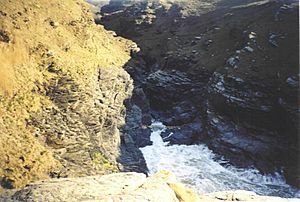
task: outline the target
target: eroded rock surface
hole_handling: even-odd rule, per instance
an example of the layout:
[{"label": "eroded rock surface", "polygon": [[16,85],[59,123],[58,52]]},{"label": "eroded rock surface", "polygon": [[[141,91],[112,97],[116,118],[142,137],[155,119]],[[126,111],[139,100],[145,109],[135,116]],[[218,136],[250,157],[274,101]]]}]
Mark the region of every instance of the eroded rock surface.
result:
[{"label": "eroded rock surface", "polygon": [[147,179],[144,174],[134,173],[120,173],[118,174],[114,174],[102,176],[96,176],[80,178],[57,179],[45,182],[37,182],[16,193],[12,196],[11,201],[26,201],[30,202],[39,201],[46,201],[50,202],[59,201],[130,201],[178,201],[175,194],[162,179],[152,177]]},{"label": "eroded rock surface", "polygon": [[[132,80],[129,75],[122,67],[130,58],[131,49],[138,46],[131,41],[116,36],[99,25],[95,24],[88,4],[81,0],[69,1],[38,1],[34,0],[26,1],[9,1],[5,0],[0,2],[0,78],[0,182],[1,188],[10,188],[21,187],[32,181],[52,177],[60,177],[83,176],[116,172],[123,168],[117,161],[123,158],[123,163],[129,160],[130,164],[141,165],[139,170],[145,170],[141,154],[135,145],[126,153],[120,150],[121,140],[120,128],[125,124],[125,118],[126,110],[123,102],[131,96],[133,88]],[[134,153],[140,157],[135,159]]]},{"label": "eroded rock surface", "polygon": [[[229,160],[234,166],[247,168],[255,165],[262,173],[271,173],[282,169],[288,183],[299,187],[299,132],[298,127],[299,117],[298,104],[299,82],[298,67],[299,59],[298,18],[297,14],[299,7],[298,2],[293,0],[281,1],[215,1],[208,3],[206,8],[205,2],[188,1],[184,3],[180,1],[174,1],[171,7],[165,1],[155,2],[149,1],[128,5],[122,8],[122,12],[110,12],[109,5],[100,12],[104,15],[98,22],[115,31],[119,35],[135,40],[142,50],[132,58],[126,66],[129,73],[133,78],[143,89],[149,100],[152,116],[161,121],[169,127],[163,135],[164,140],[174,144],[189,144],[206,143],[213,151]],[[193,8],[197,8],[198,12],[193,12]],[[151,18],[154,13],[156,18]]]},{"label": "eroded rock surface", "polygon": [[[122,102],[131,95],[132,89],[132,82],[129,76],[126,72],[117,70],[119,68],[111,68],[109,69],[99,69],[96,75],[90,78],[89,86],[88,90],[82,89],[78,86],[74,80],[65,76],[58,75],[57,78],[51,80],[50,86],[46,89],[46,93],[55,104],[54,107],[46,109],[41,113],[33,114],[30,124],[40,129],[35,135],[45,139],[46,144],[51,148],[56,158],[60,161],[64,168],[58,173],[53,173],[53,175],[57,175],[62,177],[67,176],[94,175],[102,169],[103,173],[110,169],[112,172],[117,170],[116,159],[119,155],[120,138],[119,127],[125,123],[124,117],[125,108]],[[106,168],[100,168],[105,164]]]},{"label": "eroded rock surface", "polygon": [[162,171],[150,177],[147,177],[143,174],[139,173],[122,173],[99,176],[95,176],[76,178],[57,179],[38,182],[29,185],[25,188],[16,192],[10,196],[0,198],[0,200],[3,200],[7,202],[17,202],[21,201],[32,202],[36,202],[40,201],[47,202],[51,202],[66,201],[70,202],[81,201],[103,201],[125,202],[125,201],[138,202],[146,201],[157,202],[161,201],[168,202],[198,202],[202,201],[206,202],[217,201],[275,201],[277,202],[300,201],[296,199],[286,199],[271,197],[260,196],[252,192],[244,191],[233,191],[219,192],[199,195],[192,190],[177,182],[173,175],[170,172]]}]

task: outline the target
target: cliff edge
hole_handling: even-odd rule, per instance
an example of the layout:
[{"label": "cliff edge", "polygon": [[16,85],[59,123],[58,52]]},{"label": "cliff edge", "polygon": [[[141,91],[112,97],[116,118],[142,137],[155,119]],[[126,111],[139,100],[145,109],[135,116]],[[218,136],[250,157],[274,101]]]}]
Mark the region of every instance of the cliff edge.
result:
[{"label": "cliff edge", "polygon": [[21,187],[31,181],[51,177],[68,177],[104,174],[118,171],[116,159],[119,154],[120,135],[118,127],[124,124],[125,109],[122,102],[130,96],[132,88],[132,79],[121,67],[130,59],[130,51],[136,44],[123,38],[114,36],[113,32],[106,31],[101,25],[96,25],[89,10],[89,6],[84,1],[76,0],[56,0],[50,1],[42,0],[16,1],[2,0],[0,4],[0,128],[0,187],[9,188]]}]

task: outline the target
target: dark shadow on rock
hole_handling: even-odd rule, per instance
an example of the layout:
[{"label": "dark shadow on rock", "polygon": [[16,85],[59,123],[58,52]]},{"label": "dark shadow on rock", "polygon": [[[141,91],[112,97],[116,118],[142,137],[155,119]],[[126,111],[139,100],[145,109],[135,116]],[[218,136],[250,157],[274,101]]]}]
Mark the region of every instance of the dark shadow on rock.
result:
[{"label": "dark shadow on rock", "polygon": [[[282,169],[288,182],[293,185],[299,186],[299,123],[298,102],[299,85],[294,85],[298,79],[298,69],[291,67],[297,67],[299,63],[298,52],[298,29],[291,27],[298,27],[297,6],[283,7],[283,2],[272,2],[260,4],[248,4],[256,1],[219,1],[216,9],[198,16],[190,16],[182,18],[179,6],[173,6],[168,10],[155,4],[148,5],[143,3],[137,6],[128,6],[121,12],[105,15],[97,23],[103,24],[106,29],[113,30],[119,35],[134,40],[142,50],[132,53],[132,58],[124,67],[134,80],[135,89],[131,100],[126,101],[127,113],[126,124],[122,130],[123,134],[122,140],[124,157],[133,152],[137,163],[142,154],[135,155],[136,148],[151,144],[149,139],[150,131],[147,127],[150,123],[151,118],[158,119],[168,126],[168,130],[162,134],[164,139],[172,144],[192,144],[205,143],[217,154],[224,157],[237,167],[257,167],[262,173],[269,173]],[[278,49],[274,48],[268,40],[270,29],[288,33]],[[232,57],[239,61],[233,65],[230,61]],[[280,20],[276,22],[276,18],[278,11],[280,15]],[[254,52],[250,49],[246,46],[255,48]],[[232,6],[241,6],[233,9]],[[143,161],[140,165],[146,166]]]}]

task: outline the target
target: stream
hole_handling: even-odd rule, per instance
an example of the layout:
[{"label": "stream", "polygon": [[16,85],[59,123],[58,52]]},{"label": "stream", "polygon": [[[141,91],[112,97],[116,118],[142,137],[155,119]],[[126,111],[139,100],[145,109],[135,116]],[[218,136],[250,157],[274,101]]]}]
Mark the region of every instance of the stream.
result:
[{"label": "stream", "polygon": [[223,160],[217,160],[213,152],[205,145],[176,145],[168,146],[168,142],[164,142],[160,134],[167,129],[161,122],[154,121],[151,126],[152,131],[151,136],[152,145],[140,148],[146,161],[149,171],[149,175],[161,170],[167,170],[174,173],[178,181],[193,189],[195,191],[199,193],[207,193],[219,191],[234,190],[246,190],[254,192],[261,195],[278,196],[286,198],[300,197],[300,190],[294,188],[287,184],[284,178],[280,173],[276,173],[268,175],[263,175],[256,168],[246,169],[242,169],[231,166],[229,163]]}]

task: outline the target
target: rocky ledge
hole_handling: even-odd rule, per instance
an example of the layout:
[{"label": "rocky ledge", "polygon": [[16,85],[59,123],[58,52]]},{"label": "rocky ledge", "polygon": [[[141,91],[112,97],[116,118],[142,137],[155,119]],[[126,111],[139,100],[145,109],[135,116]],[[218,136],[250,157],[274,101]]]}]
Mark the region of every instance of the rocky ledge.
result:
[{"label": "rocky ledge", "polygon": [[150,177],[146,177],[144,174],[131,172],[127,173],[120,173],[101,176],[93,176],[77,178],[71,178],[57,179],[37,182],[29,185],[24,189],[2,198],[5,202],[16,202],[20,201],[35,202],[41,201],[46,202],[66,201],[70,202],[74,201],[106,201],[123,202],[127,201],[136,202],[147,201],[156,202],[160,201],[169,202],[198,202],[202,201],[206,202],[217,201],[271,201],[280,202],[297,201],[297,200],[272,197],[259,196],[252,192],[242,191],[229,191],[198,195],[190,189],[177,182],[172,173],[165,171],[161,171]]}]

